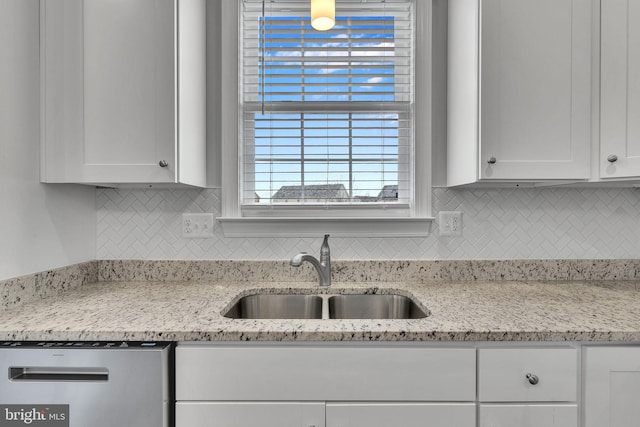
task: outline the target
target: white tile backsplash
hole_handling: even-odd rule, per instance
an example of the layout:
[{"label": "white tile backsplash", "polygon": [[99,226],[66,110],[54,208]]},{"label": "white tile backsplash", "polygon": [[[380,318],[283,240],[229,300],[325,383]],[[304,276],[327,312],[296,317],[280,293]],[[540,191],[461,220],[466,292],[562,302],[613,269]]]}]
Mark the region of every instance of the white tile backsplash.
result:
[{"label": "white tile backsplash", "polygon": [[[424,238],[332,238],[330,243],[333,259],[621,259],[640,259],[640,192],[635,189],[571,189],[563,188],[467,190],[433,189],[433,213],[436,218],[439,211],[463,211],[463,237],[442,237],[438,235],[438,223],[434,222],[431,236]],[[220,190],[98,189],[97,194],[97,259],[287,259],[299,251],[318,252],[322,238],[225,238],[217,223],[212,239],[188,239],[181,237],[181,213],[212,212],[217,217],[221,211]]]}]

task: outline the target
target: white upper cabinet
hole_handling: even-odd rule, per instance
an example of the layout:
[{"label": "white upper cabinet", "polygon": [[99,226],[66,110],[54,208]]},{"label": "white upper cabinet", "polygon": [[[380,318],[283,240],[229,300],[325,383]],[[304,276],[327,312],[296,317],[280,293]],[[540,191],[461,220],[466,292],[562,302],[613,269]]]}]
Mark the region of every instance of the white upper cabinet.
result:
[{"label": "white upper cabinet", "polygon": [[454,186],[482,182],[501,182],[577,180],[587,180],[590,176],[591,118],[591,45],[592,17],[590,0],[449,0],[448,125],[448,145],[447,164],[448,186]]},{"label": "white upper cabinet", "polygon": [[96,184],[183,184],[202,187],[206,185],[205,107],[205,0],[41,0],[42,138],[41,181],[58,182]]},{"label": "white upper cabinet", "polygon": [[640,77],[640,19],[640,1],[609,0],[602,0],[601,7],[601,111],[600,160],[600,178],[640,178]]}]

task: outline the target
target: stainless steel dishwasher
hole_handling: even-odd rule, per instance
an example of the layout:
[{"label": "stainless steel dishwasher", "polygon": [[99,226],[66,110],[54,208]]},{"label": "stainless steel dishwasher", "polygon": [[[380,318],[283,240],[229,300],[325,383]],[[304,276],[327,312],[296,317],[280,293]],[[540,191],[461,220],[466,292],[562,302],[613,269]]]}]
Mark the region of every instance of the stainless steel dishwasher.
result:
[{"label": "stainless steel dishwasher", "polygon": [[137,342],[2,342],[0,348],[0,426],[113,427],[169,427],[173,424],[172,371],[173,349],[171,343]]}]

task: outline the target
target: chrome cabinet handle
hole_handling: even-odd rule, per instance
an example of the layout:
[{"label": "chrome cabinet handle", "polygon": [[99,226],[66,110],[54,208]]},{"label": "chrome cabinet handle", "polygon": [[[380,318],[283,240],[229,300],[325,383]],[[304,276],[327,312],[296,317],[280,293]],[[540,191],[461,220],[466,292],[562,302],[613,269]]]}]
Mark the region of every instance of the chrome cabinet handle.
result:
[{"label": "chrome cabinet handle", "polygon": [[618,159],[617,155],[613,154],[607,157],[607,161],[611,163],[613,163],[617,161]]},{"label": "chrome cabinet handle", "polygon": [[539,383],[539,379],[538,376],[530,373],[527,373],[525,377],[531,385],[535,385]]},{"label": "chrome cabinet handle", "polygon": [[489,164],[495,164],[497,160],[496,159],[495,157],[491,157],[487,162]]},{"label": "chrome cabinet handle", "polygon": [[164,160],[162,160],[159,162],[159,166],[163,168],[167,167],[168,166],[168,162]]}]

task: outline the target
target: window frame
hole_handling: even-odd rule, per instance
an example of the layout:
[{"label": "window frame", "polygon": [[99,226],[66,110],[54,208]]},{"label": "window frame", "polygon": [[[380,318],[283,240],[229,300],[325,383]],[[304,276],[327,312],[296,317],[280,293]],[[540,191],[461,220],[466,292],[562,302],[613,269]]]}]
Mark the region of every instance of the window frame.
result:
[{"label": "window frame", "polygon": [[372,204],[316,206],[242,206],[240,161],[242,154],[239,141],[241,109],[240,100],[242,96],[239,74],[239,56],[241,51],[240,24],[242,3],[236,0],[221,0],[221,28],[222,46],[221,69],[222,87],[221,100],[222,122],[221,126],[222,148],[221,170],[222,186],[222,215],[219,219],[226,237],[311,237],[328,233],[335,236],[354,237],[411,237],[428,236],[433,219],[431,215],[431,143],[432,7],[431,0],[414,0],[415,19],[414,74],[414,118],[414,134],[413,157],[410,161],[413,174],[413,202],[410,206],[387,203],[382,206],[377,203]]}]

